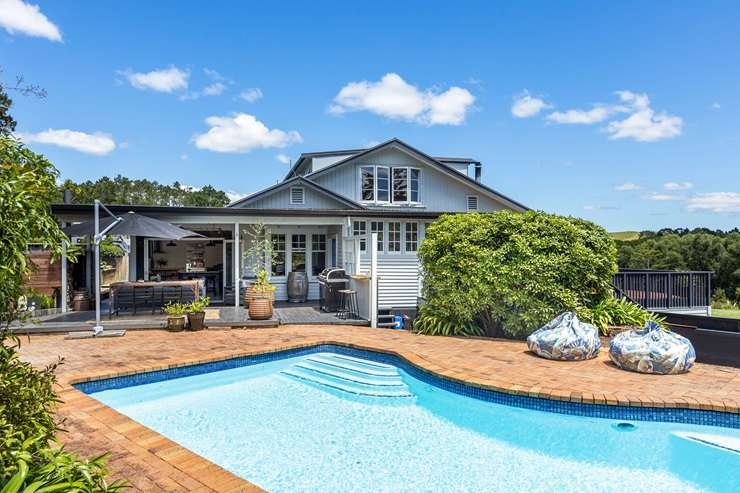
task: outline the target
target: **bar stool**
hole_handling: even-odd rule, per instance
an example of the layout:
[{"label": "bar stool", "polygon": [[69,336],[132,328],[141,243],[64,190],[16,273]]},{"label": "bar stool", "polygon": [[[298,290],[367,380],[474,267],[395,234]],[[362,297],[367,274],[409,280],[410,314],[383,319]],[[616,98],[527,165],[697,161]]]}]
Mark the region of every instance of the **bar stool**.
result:
[{"label": "bar stool", "polygon": [[339,308],[337,312],[337,317],[341,319],[348,319],[346,318],[355,319],[359,317],[358,312],[359,310],[356,290],[342,289],[337,291],[340,295]]}]

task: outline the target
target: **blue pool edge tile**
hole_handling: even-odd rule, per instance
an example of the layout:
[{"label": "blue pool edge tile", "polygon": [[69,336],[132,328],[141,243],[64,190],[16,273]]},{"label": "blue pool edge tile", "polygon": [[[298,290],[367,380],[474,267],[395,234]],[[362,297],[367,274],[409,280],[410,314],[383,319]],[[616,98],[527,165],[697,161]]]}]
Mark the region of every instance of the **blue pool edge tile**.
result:
[{"label": "blue pool edge tile", "polygon": [[740,414],[717,411],[677,408],[640,407],[561,401],[538,397],[505,393],[501,391],[476,387],[470,384],[451,380],[414,365],[398,355],[334,344],[318,344],[311,346],[242,356],[211,362],[195,364],[160,370],[146,371],[129,375],[105,378],[72,384],[75,388],[87,394],[92,394],[106,390],[123,388],[258,364],[277,360],[323,352],[329,352],[362,358],[382,363],[390,364],[402,369],[413,377],[426,383],[451,392],[484,401],[510,406],[534,410],[579,416],[623,420],[665,422],[714,426],[740,429]]}]

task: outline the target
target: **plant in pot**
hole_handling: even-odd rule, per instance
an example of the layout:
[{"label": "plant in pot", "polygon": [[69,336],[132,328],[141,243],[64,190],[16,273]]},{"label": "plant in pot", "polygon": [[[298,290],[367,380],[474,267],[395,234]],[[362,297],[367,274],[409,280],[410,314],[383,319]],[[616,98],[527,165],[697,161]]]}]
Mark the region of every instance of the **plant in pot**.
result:
[{"label": "plant in pot", "polygon": [[164,306],[164,311],[167,316],[167,329],[173,331],[182,331],[185,327],[185,317],[188,307],[181,303],[170,302]]},{"label": "plant in pot", "polygon": [[210,304],[210,298],[206,296],[193,301],[187,307],[187,316],[190,330],[194,331],[204,329],[205,308]]},{"label": "plant in pot", "polygon": [[[265,270],[266,265],[271,265],[275,257],[273,242],[268,229],[261,221],[248,226],[246,232],[246,236],[249,246],[246,250],[243,262],[247,272],[254,273],[258,273]],[[254,295],[254,286],[256,281],[248,281],[245,287],[244,298],[244,306],[248,307]]]},{"label": "plant in pot", "polygon": [[250,302],[248,311],[250,319],[259,320],[266,320],[271,318],[273,314],[273,304],[275,287],[269,283],[269,277],[266,269],[261,269],[252,287],[252,298]]}]

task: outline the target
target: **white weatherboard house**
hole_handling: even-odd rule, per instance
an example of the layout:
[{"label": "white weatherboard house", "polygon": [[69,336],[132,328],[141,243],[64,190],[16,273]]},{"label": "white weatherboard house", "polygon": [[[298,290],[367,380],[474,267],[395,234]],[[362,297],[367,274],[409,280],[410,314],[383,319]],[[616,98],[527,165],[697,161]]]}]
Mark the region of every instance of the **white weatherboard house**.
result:
[{"label": "white weatherboard house", "polygon": [[[428,224],[443,213],[487,212],[505,209],[524,211],[526,207],[481,183],[481,163],[473,159],[432,157],[397,139],[367,149],[306,153],[301,155],[281,182],[222,208],[131,206],[110,207],[117,214],[133,210],[141,214],[165,220],[200,233],[206,237],[169,242],[146,238],[132,238],[129,262],[129,280],[146,279],[155,274],[165,279],[196,263],[205,267],[211,299],[237,305],[240,297],[234,297],[234,279],[248,279],[254,276],[244,259],[250,246],[249,225],[260,222],[267,226],[274,251],[275,261],[264,266],[271,271],[277,301],[287,299],[286,280],[291,271],[305,271],[309,277],[309,300],[319,299],[317,275],[327,266],[339,266],[354,274],[371,273],[372,233],[377,234],[376,295],[374,305],[380,310],[415,309],[421,286],[417,251]],[[59,219],[66,222],[86,220],[91,218],[90,205],[58,204],[52,209]]]}]

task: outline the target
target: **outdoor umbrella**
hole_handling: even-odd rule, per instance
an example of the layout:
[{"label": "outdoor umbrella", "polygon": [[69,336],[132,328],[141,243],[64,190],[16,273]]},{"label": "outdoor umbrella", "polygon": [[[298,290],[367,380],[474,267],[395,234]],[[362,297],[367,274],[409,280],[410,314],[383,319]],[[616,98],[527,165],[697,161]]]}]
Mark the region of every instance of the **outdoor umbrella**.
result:
[{"label": "outdoor umbrella", "polygon": [[[197,233],[181,228],[165,221],[159,220],[130,211],[120,216],[120,221],[115,217],[107,217],[99,220],[99,231],[105,231],[107,235],[123,235],[144,236],[154,238],[175,240],[191,236],[202,236]],[[96,235],[95,220],[69,226],[63,230],[68,236],[92,236]],[[112,227],[106,231],[112,224],[117,223]]]},{"label": "outdoor umbrella", "polygon": [[[69,236],[92,236],[95,248],[96,323],[93,329],[94,335],[100,335],[103,331],[100,314],[100,251],[99,246],[102,239],[107,235],[120,235],[143,236],[162,239],[180,239],[185,237],[202,235],[184,229],[164,221],[141,215],[131,211],[118,217],[97,200],[95,200],[94,211],[94,220],[70,226],[63,230]],[[106,211],[110,217],[100,219],[100,208]],[[120,331],[112,335],[123,335],[124,331]]]}]

